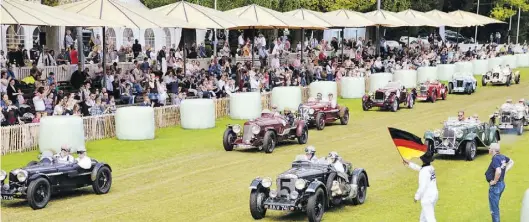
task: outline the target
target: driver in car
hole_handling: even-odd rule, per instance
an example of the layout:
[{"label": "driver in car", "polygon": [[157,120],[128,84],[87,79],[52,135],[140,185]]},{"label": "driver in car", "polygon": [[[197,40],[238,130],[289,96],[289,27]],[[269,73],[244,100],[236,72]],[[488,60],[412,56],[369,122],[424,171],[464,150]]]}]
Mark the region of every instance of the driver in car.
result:
[{"label": "driver in car", "polygon": [[337,172],[345,173],[345,170],[343,164],[340,160],[340,158],[337,152],[333,151],[331,152],[330,152],[328,156],[331,164],[333,165]]},{"label": "driver in car", "polygon": [[493,75],[495,73],[501,73],[503,70],[501,65],[500,65],[496,67],[495,68],[494,67],[492,71]]},{"label": "driver in car", "polygon": [[295,118],[293,113],[292,113],[290,109],[286,108],[285,107],[284,114],[285,118],[286,118],[289,125],[292,126],[294,125]]},{"label": "driver in car", "polygon": [[333,99],[333,95],[334,94],[330,93],[328,95],[329,104],[330,108],[334,109],[337,108],[337,104],[335,100]]},{"label": "driver in car", "polygon": [[529,109],[526,103],[525,104],[525,99],[523,98],[519,100],[518,104],[516,104],[516,106],[521,107],[523,107],[523,109],[527,115],[528,111],[529,113]]},{"label": "driver in car", "polygon": [[337,176],[338,176],[333,182],[331,189],[332,193],[333,196],[340,195],[346,190],[346,188],[345,184],[348,183],[348,179],[346,173],[345,175],[345,170],[344,165],[340,159],[341,159],[338,154],[337,152],[333,151],[331,152],[330,152],[328,156],[328,160],[333,167],[334,167],[337,172]]},{"label": "driver in car", "polygon": [[271,113],[274,115],[279,115],[279,111],[277,109],[277,105],[273,104],[275,105],[272,105],[272,108]]},{"label": "driver in car", "polygon": [[322,100],[322,95],[321,93],[317,93],[317,94],[316,98],[309,98],[309,102],[311,102],[320,103]]},{"label": "driver in car", "polygon": [[458,114],[458,119],[461,123],[461,121],[465,121],[464,111],[459,111]]},{"label": "driver in car", "polygon": [[502,70],[504,74],[507,74],[505,75],[510,74],[511,70],[510,71],[510,66],[508,65],[507,64],[503,70]]},{"label": "driver in car", "polygon": [[55,155],[54,157],[57,161],[57,163],[62,163],[66,164],[75,162],[73,157],[70,153],[71,148],[69,146],[65,145],[64,144],[61,148],[61,152]]},{"label": "driver in car", "polygon": [[318,161],[317,156],[316,158],[315,153],[316,151],[314,146],[309,146],[305,148],[305,155],[306,159],[312,163],[317,163]]}]

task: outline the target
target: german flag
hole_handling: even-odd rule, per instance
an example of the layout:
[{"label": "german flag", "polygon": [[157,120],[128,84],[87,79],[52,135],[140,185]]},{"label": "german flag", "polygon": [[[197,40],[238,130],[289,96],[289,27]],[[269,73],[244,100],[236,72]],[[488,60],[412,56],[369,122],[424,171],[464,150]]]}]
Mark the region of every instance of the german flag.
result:
[{"label": "german flag", "polygon": [[417,158],[421,156],[427,152],[427,146],[423,144],[420,138],[413,134],[399,129],[388,127],[389,132],[396,147],[398,151],[403,159],[411,160],[413,158]]}]

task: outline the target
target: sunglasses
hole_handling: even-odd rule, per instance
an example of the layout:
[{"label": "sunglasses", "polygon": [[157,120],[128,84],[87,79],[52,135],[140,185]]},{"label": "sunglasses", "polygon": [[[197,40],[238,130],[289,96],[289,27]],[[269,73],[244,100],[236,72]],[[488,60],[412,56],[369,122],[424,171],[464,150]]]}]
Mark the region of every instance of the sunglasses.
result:
[{"label": "sunglasses", "polygon": [[69,150],[65,149],[61,149],[61,151],[63,151],[67,152]]}]

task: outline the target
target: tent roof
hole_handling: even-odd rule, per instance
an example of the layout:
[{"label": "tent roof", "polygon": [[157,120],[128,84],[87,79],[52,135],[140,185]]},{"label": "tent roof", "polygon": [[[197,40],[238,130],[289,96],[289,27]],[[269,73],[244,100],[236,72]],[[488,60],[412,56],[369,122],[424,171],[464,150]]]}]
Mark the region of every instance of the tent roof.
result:
[{"label": "tent roof", "polygon": [[143,8],[148,9],[140,0],[118,0],[121,2],[127,4],[135,5],[135,6]]},{"label": "tent roof", "polygon": [[409,9],[407,10],[396,13],[401,17],[405,19],[405,20],[409,22],[412,21],[416,21],[414,22],[422,25],[420,26],[425,26],[438,27],[447,25],[439,21],[434,20],[429,18],[425,13]]},{"label": "tent roof", "polygon": [[0,23],[3,24],[38,25],[49,26],[88,26],[88,27],[112,25],[121,26],[119,23],[115,23],[94,18],[65,11],[61,9],[55,8],[40,4],[21,0],[5,0],[1,2],[0,15]]},{"label": "tent roof", "polygon": [[321,13],[321,12],[314,11],[306,9],[301,8],[296,10],[285,12],[284,14],[295,17],[295,18],[307,21],[322,27],[348,27],[349,25],[347,21],[342,19],[341,18],[334,15]]},{"label": "tent roof", "polygon": [[459,10],[448,13],[451,16],[456,20],[460,20],[462,22],[469,25],[469,26],[484,25],[498,23],[506,23],[501,21],[484,16],[475,13],[464,11]]},{"label": "tent roof", "polygon": [[423,13],[430,18],[436,21],[438,21],[446,26],[453,27],[465,27],[470,26],[472,25],[467,25],[457,20],[452,16],[447,13],[437,10],[433,10]]},{"label": "tent roof", "polygon": [[326,14],[333,15],[340,18],[346,20],[347,24],[349,25],[345,27],[359,27],[372,26],[376,25],[376,23],[368,18],[367,16],[362,13],[344,9],[339,9],[341,10],[337,10],[325,13]]},{"label": "tent roof", "polygon": [[160,15],[147,9],[136,6],[131,4],[123,3],[117,0],[84,0],[78,2],[57,6],[60,8],[72,12],[92,17],[110,20],[121,24],[126,27],[133,28],[159,28],[170,27],[193,28],[203,29],[204,27],[200,25]]},{"label": "tent roof", "polygon": [[252,23],[251,21],[238,18],[234,15],[219,11],[206,7],[184,1],[180,1],[175,3],[156,8],[151,10],[157,13],[162,13],[162,14],[172,18],[176,18],[188,22],[192,22],[200,24],[205,27],[210,28],[225,29],[250,26]]},{"label": "tent roof", "polygon": [[276,11],[254,4],[245,6],[226,11],[228,13],[235,15],[239,18],[243,18],[249,20],[253,22],[248,28],[267,28],[271,27],[280,28],[303,28],[320,29],[324,29],[325,27],[292,17],[293,16],[288,16],[280,12]]},{"label": "tent roof", "polygon": [[412,26],[417,26],[419,25],[413,23],[411,24],[406,21],[405,21],[399,16],[395,13],[383,10],[377,10],[370,12],[364,14],[369,18],[369,19],[374,21],[377,25],[389,27],[393,27]]}]

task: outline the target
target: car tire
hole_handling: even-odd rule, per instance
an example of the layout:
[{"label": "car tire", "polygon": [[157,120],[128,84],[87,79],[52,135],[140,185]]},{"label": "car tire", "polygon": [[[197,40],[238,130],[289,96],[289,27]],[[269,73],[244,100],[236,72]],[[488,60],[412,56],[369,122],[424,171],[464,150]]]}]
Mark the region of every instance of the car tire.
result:
[{"label": "car tire", "polygon": [[366,101],[364,102],[362,102],[362,107],[363,111],[367,111],[371,108],[368,106],[368,102]]},{"label": "car tire", "polygon": [[27,192],[27,198],[29,206],[34,210],[36,210],[44,208],[48,203],[50,199],[51,195],[51,186],[48,180],[42,177],[40,177],[35,180],[31,181],[28,187]]},{"label": "car tire", "polygon": [[267,153],[271,153],[274,151],[276,144],[276,137],[274,132],[272,131],[267,131],[264,136],[263,143],[263,148],[266,154]]},{"label": "car tire", "polygon": [[407,108],[412,109],[413,109],[415,102],[413,96],[410,94],[408,94],[407,101]]},{"label": "car tire", "polygon": [[448,88],[448,93],[451,94],[453,93],[453,83],[449,83]]},{"label": "car tire", "polygon": [[236,135],[231,128],[227,128],[224,133],[223,138],[223,146],[226,152],[227,151],[232,151],[234,147],[233,141],[234,142],[236,138]]},{"label": "car tire", "polygon": [[315,118],[317,130],[323,130],[325,127],[325,117],[324,113],[320,112],[316,115],[316,120]]},{"label": "car tire", "polygon": [[482,79],[482,86],[486,86],[487,84],[486,80],[486,76],[483,76]]},{"label": "car tire", "polygon": [[340,121],[341,125],[347,125],[349,120],[350,115],[349,114],[349,109],[347,108],[346,107],[344,113],[342,117],[340,117]]},{"label": "car tire", "polygon": [[320,222],[322,218],[325,211],[325,196],[324,192],[322,188],[318,188],[308,199],[306,212],[309,222]]},{"label": "car tire", "polygon": [[302,134],[297,139],[299,144],[306,144],[308,140],[308,128],[306,127],[305,126],[302,130]]},{"label": "car tire", "polygon": [[328,196],[329,200],[330,200],[334,199],[332,197],[332,193],[331,189],[333,184],[333,181],[335,181],[337,174],[338,173],[333,172],[332,174],[331,172],[327,178],[326,184],[327,190],[327,198]]},{"label": "car tire", "polygon": [[472,161],[474,160],[476,156],[477,150],[476,144],[474,140],[470,140],[472,141],[467,141],[465,145],[465,157],[467,161]]},{"label": "car tire", "polygon": [[519,84],[520,82],[520,75],[518,75],[515,79],[515,84]]},{"label": "car tire", "polygon": [[516,131],[517,135],[522,135],[524,131],[524,126],[521,120],[516,126],[516,128],[515,126],[517,133]]},{"label": "car tire", "polygon": [[397,98],[395,98],[393,103],[390,108],[390,109],[392,112],[396,112],[399,108],[399,103]]},{"label": "car tire", "polygon": [[367,178],[365,174],[363,173],[361,173],[358,178],[357,183],[357,193],[356,197],[352,200],[354,205],[360,205],[364,203],[367,198]]},{"label": "car tire", "polygon": [[435,103],[437,98],[437,92],[435,91],[432,92],[431,101],[433,103]]},{"label": "car tire", "polygon": [[266,194],[260,190],[258,189],[256,190],[252,190],[250,196],[250,210],[251,214],[254,219],[259,220],[265,217],[267,209],[265,208],[264,207],[264,199],[266,198]]},{"label": "car tire", "polygon": [[446,87],[445,90],[443,94],[441,96],[442,100],[446,100],[448,92],[448,90]]},{"label": "car tire", "polygon": [[95,193],[99,195],[100,194],[105,194],[109,192],[111,188],[112,182],[112,174],[110,169],[106,166],[101,166],[98,170],[96,174],[96,178],[92,183],[92,187]]},{"label": "car tire", "polygon": [[511,84],[511,77],[509,77],[506,83],[506,85],[508,88]]},{"label": "car tire", "polygon": [[467,85],[466,89],[466,93],[469,95],[471,95],[473,91],[472,92],[472,87],[469,83],[469,85]]},{"label": "car tire", "polygon": [[37,161],[31,161],[25,166],[27,167],[35,165],[39,164],[38,163]]}]

